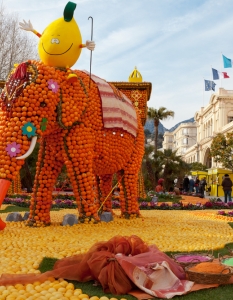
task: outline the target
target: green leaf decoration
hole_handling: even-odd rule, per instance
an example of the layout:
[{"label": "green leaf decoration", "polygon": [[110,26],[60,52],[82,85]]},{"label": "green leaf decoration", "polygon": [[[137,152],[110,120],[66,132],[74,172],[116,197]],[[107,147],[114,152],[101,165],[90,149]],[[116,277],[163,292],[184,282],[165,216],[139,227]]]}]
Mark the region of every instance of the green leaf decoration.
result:
[{"label": "green leaf decoration", "polygon": [[48,120],[46,119],[48,118],[42,118],[41,125],[41,130],[43,133],[46,129]]},{"label": "green leaf decoration", "polygon": [[63,15],[64,15],[64,19],[66,22],[70,22],[72,20],[75,8],[76,8],[76,3],[70,2],[68,2],[65,7]]}]

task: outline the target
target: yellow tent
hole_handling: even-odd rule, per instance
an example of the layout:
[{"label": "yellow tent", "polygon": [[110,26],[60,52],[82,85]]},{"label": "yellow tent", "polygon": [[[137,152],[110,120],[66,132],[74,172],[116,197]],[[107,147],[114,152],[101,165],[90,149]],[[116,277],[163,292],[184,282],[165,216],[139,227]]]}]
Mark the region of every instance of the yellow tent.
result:
[{"label": "yellow tent", "polygon": [[208,186],[211,186],[211,189],[210,196],[219,197],[220,197],[224,196],[224,192],[221,184],[225,174],[229,174],[230,177],[233,182],[233,172],[227,169],[215,168],[210,168],[212,169],[208,169]]}]

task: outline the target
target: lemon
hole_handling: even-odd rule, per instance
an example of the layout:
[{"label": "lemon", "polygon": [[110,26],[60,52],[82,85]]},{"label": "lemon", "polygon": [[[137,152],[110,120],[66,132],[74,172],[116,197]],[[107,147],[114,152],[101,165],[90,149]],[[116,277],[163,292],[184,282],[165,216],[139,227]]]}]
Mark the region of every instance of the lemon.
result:
[{"label": "lemon", "polygon": [[66,22],[63,18],[59,18],[48,25],[49,26],[45,29],[40,38],[38,46],[38,50],[40,58],[44,64],[55,67],[72,67],[76,62],[81,54],[81,50],[80,46],[82,43],[82,39],[80,31],[76,22],[72,17],[72,21]]},{"label": "lemon", "polygon": [[93,296],[89,299],[92,300],[99,300],[99,297],[95,296]]},{"label": "lemon", "polygon": [[101,296],[99,300],[109,300],[109,298],[105,296],[102,296],[102,298]]},{"label": "lemon", "polygon": [[76,296],[83,294],[82,290],[80,289],[75,289],[73,294]]},{"label": "lemon", "polygon": [[77,300],[81,299],[77,296],[74,295],[70,297],[69,300]]},{"label": "lemon", "polygon": [[66,290],[74,290],[74,285],[72,283],[68,283],[66,287]]},{"label": "lemon", "polygon": [[85,298],[89,299],[89,296],[86,294],[82,294],[78,295],[79,299],[87,299]]}]

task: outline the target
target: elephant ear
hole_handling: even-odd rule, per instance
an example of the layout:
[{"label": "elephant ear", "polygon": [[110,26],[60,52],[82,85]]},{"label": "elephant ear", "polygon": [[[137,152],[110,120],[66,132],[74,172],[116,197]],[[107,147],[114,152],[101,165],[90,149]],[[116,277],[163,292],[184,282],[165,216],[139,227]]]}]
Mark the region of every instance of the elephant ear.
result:
[{"label": "elephant ear", "polygon": [[59,125],[64,129],[68,129],[75,125],[79,124],[82,116],[85,112],[88,104],[88,94],[85,86],[83,81],[79,76],[75,76],[77,80],[71,80],[73,81],[67,80],[63,85],[63,86],[60,90],[60,100],[58,104],[57,111],[57,116]]},{"label": "elephant ear", "polygon": [[33,64],[29,63],[31,62],[29,61],[22,63],[18,65],[18,64],[14,65],[14,67],[11,71],[5,83],[5,85],[2,91],[1,96],[1,101],[8,111],[12,109],[13,106],[15,101],[17,101],[18,97],[22,94],[25,87],[33,82],[35,82],[37,78],[37,67]]}]

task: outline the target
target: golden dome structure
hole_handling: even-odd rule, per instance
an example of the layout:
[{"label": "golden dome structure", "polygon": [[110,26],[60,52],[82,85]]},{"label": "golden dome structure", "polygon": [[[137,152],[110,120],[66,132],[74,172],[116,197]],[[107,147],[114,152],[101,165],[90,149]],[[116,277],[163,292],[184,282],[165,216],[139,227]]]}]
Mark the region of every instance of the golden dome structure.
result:
[{"label": "golden dome structure", "polygon": [[130,74],[128,82],[109,82],[112,84],[127,96],[132,102],[137,109],[141,118],[142,124],[144,126],[146,121],[147,115],[147,101],[149,101],[151,93],[152,87],[152,83],[143,81],[141,73],[137,70],[136,66],[131,74]]},{"label": "golden dome structure", "polygon": [[129,78],[129,82],[142,82],[142,76],[138,70],[137,71],[137,67],[135,67],[135,68],[131,74],[130,74]]}]

